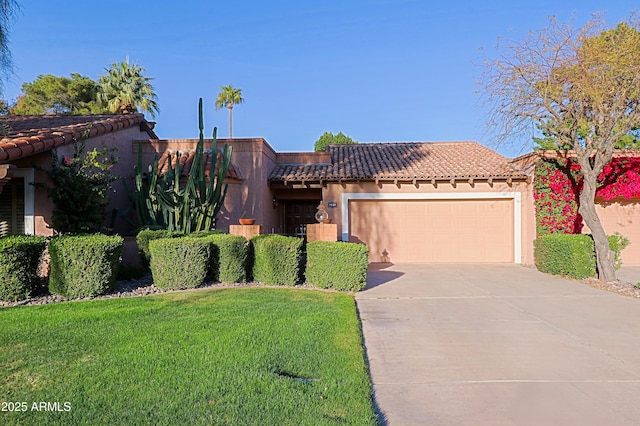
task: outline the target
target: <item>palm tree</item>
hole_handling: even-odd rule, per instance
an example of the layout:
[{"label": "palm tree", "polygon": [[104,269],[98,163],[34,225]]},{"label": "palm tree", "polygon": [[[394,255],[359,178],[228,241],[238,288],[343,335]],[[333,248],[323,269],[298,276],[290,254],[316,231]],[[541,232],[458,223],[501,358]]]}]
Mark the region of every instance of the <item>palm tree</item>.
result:
[{"label": "palm tree", "polygon": [[229,109],[229,139],[232,139],[232,109],[235,104],[240,104],[244,102],[244,98],[242,96],[241,89],[237,89],[230,85],[226,86],[221,86],[221,90],[216,99],[215,106],[217,110],[225,106]]},{"label": "palm tree", "polygon": [[154,79],[142,76],[146,69],[135,64],[130,65],[128,59],[118,64],[112,64],[110,68],[105,69],[107,75],[101,76],[98,81],[99,88],[98,95],[98,100],[106,106],[112,113],[124,113],[137,111],[139,110],[148,112],[153,119],[159,110],[156,100],[158,100],[150,81]]}]

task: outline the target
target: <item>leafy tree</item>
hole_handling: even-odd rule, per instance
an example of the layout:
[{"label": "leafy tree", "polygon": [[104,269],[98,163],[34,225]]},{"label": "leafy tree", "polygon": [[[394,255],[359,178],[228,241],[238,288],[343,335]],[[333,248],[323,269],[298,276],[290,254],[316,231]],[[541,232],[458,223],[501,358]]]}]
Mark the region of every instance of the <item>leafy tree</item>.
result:
[{"label": "leafy tree", "polygon": [[597,177],[611,159],[617,143],[631,132],[640,122],[640,36],[638,17],[634,15],[626,22],[622,22],[612,29],[607,28],[602,16],[597,15],[582,28],[574,29],[570,24],[559,24],[552,18],[547,28],[530,34],[523,42],[498,46],[499,56],[487,62],[483,82],[487,99],[492,106],[491,126],[497,129],[501,140],[529,130],[532,123],[538,124],[542,130],[555,139],[558,145],[574,150],[583,175],[583,187],[579,196],[580,204],[579,211],[592,233],[595,243],[599,279],[607,281],[615,280],[614,258],[609,249],[608,240],[595,208],[595,194],[598,184]]},{"label": "leafy tree", "polygon": [[[14,0],[0,0],[0,72],[3,77],[13,74],[13,62],[11,52],[9,48],[9,27],[11,21],[19,7],[18,3]],[[2,94],[4,87],[4,78],[0,78],[0,94]]]},{"label": "leafy tree", "polygon": [[232,139],[232,110],[234,105],[243,103],[244,99],[242,96],[241,89],[237,89],[230,85],[226,86],[221,86],[221,90],[217,96],[216,100],[215,105],[216,110],[220,109],[225,106],[229,109],[229,139]]},{"label": "leafy tree", "polygon": [[340,132],[335,135],[330,132],[324,132],[320,137],[315,143],[314,148],[316,152],[320,151],[324,151],[327,145],[332,144],[358,144],[358,142]]},{"label": "leafy tree", "polygon": [[129,64],[128,59],[118,64],[111,64],[111,67],[106,69],[107,74],[100,77],[98,81],[99,88],[98,95],[98,101],[107,107],[110,112],[117,113],[121,113],[134,112],[139,110],[147,112],[154,118],[159,109],[157,102],[157,97],[151,84],[152,78],[144,77],[145,69],[135,64]]},{"label": "leafy tree", "polygon": [[50,74],[38,76],[34,82],[22,84],[23,95],[17,98],[16,104],[10,108],[10,113],[18,115],[24,115],[52,113],[61,114],[84,114],[103,113],[107,111],[100,106],[96,100],[98,87],[96,81],[73,72],[70,77],[58,77]]},{"label": "leafy tree", "polygon": [[109,193],[112,184],[116,179],[109,169],[116,164],[118,159],[114,155],[115,149],[104,148],[100,150],[94,149],[85,153],[85,142],[74,142],[74,153],[72,157],[59,158],[56,150],[52,150],[52,161],[51,168],[43,171],[49,179],[50,183],[39,183],[35,186],[46,188],[48,197],[54,202],[54,208],[51,219],[52,225],[56,232],[63,234],[74,234],[100,232],[106,218],[105,214],[106,208],[110,201]]},{"label": "leafy tree", "polygon": [[[572,149],[568,144],[559,145],[556,138],[552,136],[549,132],[542,129],[541,130],[539,125],[536,127],[542,132],[542,137],[533,137],[534,145],[534,150],[563,150]],[[615,145],[615,149],[640,149],[640,128],[633,129],[627,134],[621,137]]]}]

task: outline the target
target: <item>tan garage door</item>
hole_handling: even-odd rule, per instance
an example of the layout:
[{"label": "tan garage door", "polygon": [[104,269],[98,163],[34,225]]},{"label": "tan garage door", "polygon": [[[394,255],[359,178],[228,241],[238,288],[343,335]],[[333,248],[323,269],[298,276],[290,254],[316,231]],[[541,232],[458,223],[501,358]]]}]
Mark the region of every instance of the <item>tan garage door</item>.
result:
[{"label": "tan garage door", "polygon": [[349,202],[349,232],[351,241],[364,242],[369,246],[371,262],[514,262],[513,209],[513,199],[483,199],[479,200],[391,200],[387,201],[371,200],[353,200]]},{"label": "tan garage door", "polygon": [[[630,265],[640,265],[640,202],[622,199],[611,202],[606,202],[600,199],[596,205],[596,210],[600,218],[606,233],[611,234],[618,232],[630,240],[630,244],[622,253],[622,258],[623,264]],[[589,229],[585,227],[583,232],[588,233]]]}]

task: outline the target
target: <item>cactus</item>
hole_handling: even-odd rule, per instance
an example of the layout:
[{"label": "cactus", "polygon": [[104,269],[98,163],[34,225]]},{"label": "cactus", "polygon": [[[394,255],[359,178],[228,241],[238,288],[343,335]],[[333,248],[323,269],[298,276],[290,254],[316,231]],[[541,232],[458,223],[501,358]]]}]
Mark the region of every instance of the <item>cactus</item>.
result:
[{"label": "cactus", "polygon": [[[202,104],[201,97],[198,105],[199,123],[199,140],[196,146],[192,167],[183,186],[180,182],[179,152],[176,152],[175,167],[173,163],[173,155],[169,156],[168,171],[158,179],[158,155],[148,169],[148,175],[145,180],[142,171],[142,149],[138,153],[138,164],[134,169],[134,191],[129,193],[129,198],[136,215],[136,225],[140,228],[165,229],[172,231],[179,231],[186,234],[215,228],[215,219],[223,205],[227,193],[228,185],[224,182],[231,160],[232,148],[225,144],[218,163],[217,146],[217,128],[214,128],[211,148],[210,175],[208,181],[205,173],[206,165],[204,157],[204,130]],[[217,172],[215,167],[219,162]]]}]

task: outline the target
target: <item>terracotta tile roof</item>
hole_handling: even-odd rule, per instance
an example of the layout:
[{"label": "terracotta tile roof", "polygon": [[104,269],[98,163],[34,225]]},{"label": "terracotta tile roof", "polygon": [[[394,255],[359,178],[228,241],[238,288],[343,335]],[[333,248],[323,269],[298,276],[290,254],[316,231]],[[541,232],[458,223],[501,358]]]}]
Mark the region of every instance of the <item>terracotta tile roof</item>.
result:
[{"label": "terracotta tile roof", "polygon": [[[161,175],[167,172],[169,168],[169,160],[171,157],[171,162],[175,168],[176,160],[176,156],[179,155],[180,169],[180,175],[183,177],[187,177],[191,169],[195,154],[195,150],[176,151],[172,150],[166,150],[163,153],[158,162],[158,172]],[[228,170],[226,177],[228,179],[242,180],[242,175],[236,166],[231,163]],[[204,150],[205,170],[205,175],[209,178],[211,170],[211,150]],[[216,174],[217,172],[217,162],[221,160],[222,156],[220,150],[218,150],[216,162]]]},{"label": "terracotta tile roof", "polygon": [[282,181],[357,180],[413,180],[450,179],[527,178],[524,173],[508,164],[509,160],[496,152],[475,142],[405,142],[401,143],[369,143],[354,145],[331,145],[327,148],[331,155],[331,164],[277,164],[270,176],[271,181]]},{"label": "terracotta tile roof", "polygon": [[86,137],[90,138],[136,125],[144,124],[146,128],[141,128],[142,132],[146,130],[153,138],[152,123],[145,122],[143,115],[139,113],[122,115],[49,115],[27,116],[5,116],[0,118],[0,125],[4,130],[4,134],[0,140],[0,163],[7,163],[18,159],[50,150],[55,147]]}]

